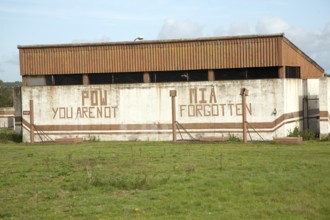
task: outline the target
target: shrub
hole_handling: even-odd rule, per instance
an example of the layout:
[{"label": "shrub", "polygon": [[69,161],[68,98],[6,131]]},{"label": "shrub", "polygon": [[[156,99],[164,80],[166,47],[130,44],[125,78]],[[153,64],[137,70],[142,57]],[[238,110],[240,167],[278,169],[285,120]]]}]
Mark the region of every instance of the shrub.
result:
[{"label": "shrub", "polygon": [[15,131],[7,129],[3,129],[1,130],[0,131],[0,143],[3,143],[14,142],[18,143],[22,141],[22,136],[15,133]]},{"label": "shrub", "polygon": [[290,129],[289,132],[287,136],[288,137],[300,137],[300,132],[298,128],[299,127],[295,127],[292,132]]},{"label": "shrub", "polygon": [[313,132],[307,129],[302,131],[301,132],[301,138],[302,136],[304,140],[315,140],[316,138],[316,134]]},{"label": "shrub", "polygon": [[234,135],[230,134],[229,137],[228,141],[231,142],[241,142],[241,139],[238,137]]},{"label": "shrub", "polygon": [[286,136],[291,137],[302,137],[304,141],[311,140],[315,140],[316,138],[316,134],[308,129],[306,129],[301,131],[297,128],[299,127],[296,127],[292,130],[294,131],[289,130],[289,134]]}]

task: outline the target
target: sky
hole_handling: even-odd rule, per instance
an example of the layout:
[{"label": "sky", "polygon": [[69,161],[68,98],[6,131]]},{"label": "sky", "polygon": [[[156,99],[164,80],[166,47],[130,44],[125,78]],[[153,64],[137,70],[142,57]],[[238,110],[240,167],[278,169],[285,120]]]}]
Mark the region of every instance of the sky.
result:
[{"label": "sky", "polygon": [[53,0],[0,0],[0,80],[8,82],[21,81],[19,70],[19,59],[17,45],[51,44],[101,42],[133,41],[137,36],[143,36],[145,40],[170,39],[204,37],[264,34],[284,33],[286,37],[302,50],[330,74],[330,0],[324,0],[229,0],[224,1],[220,0]]}]

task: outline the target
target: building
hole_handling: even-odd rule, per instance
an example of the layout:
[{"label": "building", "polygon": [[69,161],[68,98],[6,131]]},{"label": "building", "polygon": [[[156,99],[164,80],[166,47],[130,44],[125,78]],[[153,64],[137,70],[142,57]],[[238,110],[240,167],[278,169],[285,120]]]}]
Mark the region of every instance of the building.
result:
[{"label": "building", "polygon": [[14,129],[15,127],[15,114],[14,108],[8,107],[2,107],[4,108],[0,108],[0,129]]},{"label": "building", "polygon": [[105,43],[18,46],[20,57],[20,71],[22,76],[23,86],[16,94],[20,109],[15,115],[22,118],[23,141],[41,141],[48,139],[80,137],[84,139],[117,140],[171,140],[172,131],[171,126],[172,119],[170,90],[176,90],[175,114],[184,139],[214,136],[242,135],[242,105],[240,93],[241,87],[250,90],[247,99],[247,118],[251,139],[271,139],[276,136],[286,136],[289,130],[295,127],[310,129],[319,134],[329,134],[329,109],[330,85],[329,78],[324,77],[324,70],[282,34],[272,35],[224,37],[171,40],[140,41]]}]

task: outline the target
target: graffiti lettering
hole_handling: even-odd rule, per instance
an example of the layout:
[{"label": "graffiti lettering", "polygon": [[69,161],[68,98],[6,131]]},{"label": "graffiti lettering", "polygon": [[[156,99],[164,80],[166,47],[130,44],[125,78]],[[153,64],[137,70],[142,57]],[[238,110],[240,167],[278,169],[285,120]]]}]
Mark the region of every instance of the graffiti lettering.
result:
[{"label": "graffiti lettering", "polygon": [[[214,88],[211,88],[211,89],[209,93],[207,93],[207,88],[198,88],[200,89],[194,88],[192,88],[189,90],[190,104],[204,103],[208,103],[206,102],[209,101],[209,103],[215,103],[217,102],[217,98],[216,97]],[[205,99],[208,97],[209,97],[209,99]]]},{"label": "graffiti lettering", "polygon": [[[242,114],[242,104],[199,104],[195,105],[179,105],[180,117],[195,117],[214,116],[241,116]],[[246,105],[247,109],[247,113],[252,116],[252,107],[251,103],[250,103]]]},{"label": "graffiti lettering", "polygon": [[82,106],[89,105],[94,106],[103,105],[107,105],[107,91],[105,90],[103,91],[99,89],[95,90],[85,91],[82,91]]},{"label": "graffiti lettering", "polygon": [[[189,88],[189,104],[183,105],[179,105],[179,112],[180,117],[205,117],[226,116],[242,116],[242,104],[238,103],[218,103],[218,97],[216,96],[216,92],[214,88]],[[252,104],[250,103],[246,105],[248,114],[252,115]]]},{"label": "graffiti lettering", "polygon": [[107,90],[95,89],[90,90],[81,91],[81,106],[75,107],[53,107],[52,109],[53,115],[53,119],[57,118],[60,119],[82,119],[86,118],[90,119],[109,118],[116,118],[118,114],[118,107],[116,106],[108,105],[108,95]]},{"label": "graffiti lettering", "polygon": [[64,107],[52,108],[53,114],[53,119],[57,118],[62,119],[69,119],[76,118],[74,119],[89,118],[116,118],[118,112],[118,108],[115,106],[107,106],[103,107],[79,107],[75,108],[71,107]]}]

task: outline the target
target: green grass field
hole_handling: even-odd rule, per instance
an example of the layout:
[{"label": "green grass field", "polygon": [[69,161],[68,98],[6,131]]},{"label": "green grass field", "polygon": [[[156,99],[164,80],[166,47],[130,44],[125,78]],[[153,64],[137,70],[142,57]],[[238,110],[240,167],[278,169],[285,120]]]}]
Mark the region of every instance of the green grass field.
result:
[{"label": "green grass field", "polygon": [[282,145],[271,143],[250,143],[246,145],[239,143],[181,143],[175,144],[163,142],[95,142],[75,145],[32,145],[8,143],[0,145],[0,219],[330,219],[330,142],[305,142],[299,145]]}]

